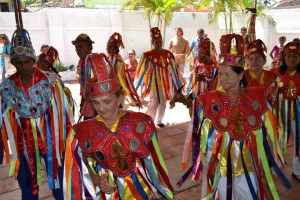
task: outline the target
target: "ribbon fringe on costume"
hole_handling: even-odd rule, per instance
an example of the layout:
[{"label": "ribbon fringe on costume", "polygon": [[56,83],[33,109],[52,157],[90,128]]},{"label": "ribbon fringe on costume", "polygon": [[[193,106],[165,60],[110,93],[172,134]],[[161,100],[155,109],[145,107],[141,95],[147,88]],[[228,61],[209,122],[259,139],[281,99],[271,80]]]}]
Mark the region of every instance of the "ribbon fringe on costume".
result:
[{"label": "ribbon fringe on costume", "polygon": [[[167,168],[163,161],[163,158],[159,150],[156,135],[154,135],[148,144],[151,152],[155,152],[145,159],[141,159],[137,158],[136,166],[132,173],[124,178],[115,177],[111,171],[104,169],[93,160],[89,158],[85,163],[82,160],[81,150],[79,150],[78,141],[71,136],[67,140],[67,144],[70,144],[66,151],[66,158],[68,162],[65,166],[65,178],[64,187],[68,193],[65,193],[65,199],[70,199],[79,200],[83,198],[90,198],[99,200],[120,199],[149,199],[150,194],[157,197],[157,193],[168,199],[173,199],[173,189],[168,177],[169,176]],[[111,194],[106,194],[100,191],[99,187],[95,187],[91,181],[88,171],[87,166],[89,166],[90,170],[95,174],[101,175],[107,172],[109,184],[118,185],[116,191]],[[71,149],[75,149],[72,153]],[[164,185],[161,184],[162,181]],[[82,183],[82,186],[79,184]]]},{"label": "ribbon fringe on costume", "polygon": [[[42,185],[41,166],[41,158],[42,154],[47,154],[47,160],[46,160],[48,167],[47,171],[49,188],[54,189],[61,187],[58,180],[58,167],[62,166],[63,154],[65,150],[65,140],[72,130],[70,124],[70,123],[74,123],[73,115],[64,92],[63,85],[57,80],[53,83],[51,102],[49,102],[49,106],[44,114],[37,118],[23,118],[19,116],[15,110],[14,110],[3,101],[1,105],[1,113],[3,117],[0,122],[1,133],[0,136],[0,161],[3,162],[3,150],[6,156],[5,163],[11,165],[9,176],[18,176],[19,162],[20,154],[24,154],[27,162],[28,163],[33,180],[33,193],[38,195],[38,185]],[[10,161],[10,153],[8,145],[10,146],[12,159]],[[67,112],[67,115],[63,114]]]},{"label": "ribbon fringe on costume", "polygon": [[[262,179],[266,180],[274,199],[279,199],[279,197],[273,179],[272,172],[277,174],[278,176],[289,189],[291,185],[278,166],[278,159],[283,160],[283,155],[278,144],[278,131],[275,127],[276,120],[271,111],[269,110],[262,116],[264,123],[261,129],[251,131],[249,138],[244,141],[234,141],[227,132],[219,132],[215,129],[211,120],[203,116],[203,111],[200,105],[194,112],[185,143],[182,162],[183,169],[186,167],[190,151],[192,156],[192,166],[186,172],[179,181],[177,185],[181,186],[190,175],[192,181],[199,181],[201,177],[201,171],[203,172],[202,183],[202,199],[210,199],[217,194],[217,184],[222,176],[227,176],[227,198],[231,199],[233,180],[236,175],[244,174],[253,199],[265,199],[265,194]],[[250,173],[257,177],[258,182],[251,182]],[[257,185],[258,197],[253,185]]]},{"label": "ribbon fringe on costume", "polygon": [[144,97],[148,95],[152,91],[158,91],[158,88],[162,89],[165,99],[168,100],[172,99],[174,92],[180,90],[182,86],[183,81],[181,76],[176,66],[174,57],[171,59],[171,63],[168,64],[168,66],[162,66],[162,67],[154,65],[154,63],[149,61],[147,57],[143,54],[140,59],[140,62],[136,70],[135,87],[136,91],[143,83],[146,86],[143,88],[142,95]]}]

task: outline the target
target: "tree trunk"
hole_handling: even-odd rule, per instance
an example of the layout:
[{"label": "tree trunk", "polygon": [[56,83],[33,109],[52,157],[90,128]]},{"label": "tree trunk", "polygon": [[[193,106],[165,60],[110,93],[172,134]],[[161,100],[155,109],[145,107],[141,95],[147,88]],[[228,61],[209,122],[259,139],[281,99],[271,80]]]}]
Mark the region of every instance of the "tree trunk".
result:
[{"label": "tree trunk", "polygon": [[164,19],[164,24],[163,37],[163,48],[165,43],[166,27],[167,27],[166,19]]},{"label": "tree trunk", "polygon": [[232,22],[233,24],[232,19],[232,10],[230,10],[229,13],[230,17],[229,15],[230,18],[230,22],[229,20],[230,26],[230,31],[229,29],[231,35],[233,32],[233,26]]},{"label": "tree trunk", "polygon": [[228,30],[227,19],[227,15],[228,14],[224,13],[224,17],[226,30],[226,34],[228,34]]},{"label": "tree trunk", "polygon": [[[148,11],[147,16],[148,21],[149,31],[152,27],[151,22],[151,13],[149,12]],[[150,48],[152,47],[151,44],[152,46],[151,38],[150,36]]]}]

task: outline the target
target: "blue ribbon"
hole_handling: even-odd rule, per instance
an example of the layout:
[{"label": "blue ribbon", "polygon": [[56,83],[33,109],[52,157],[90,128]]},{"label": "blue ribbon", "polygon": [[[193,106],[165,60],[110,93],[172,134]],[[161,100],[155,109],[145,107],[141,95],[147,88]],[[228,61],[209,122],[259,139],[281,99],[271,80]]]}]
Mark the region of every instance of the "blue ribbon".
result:
[{"label": "blue ribbon", "polygon": [[246,179],[251,193],[253,199],[256,200],[257,198],[256,193],[253,186],[248,170],[246,166],[243,154],[243,149],[244,141],[241,141],[240,144],[240,151],[242,163]]},{"label": "blue ribbon", "polygon": [[165,190],[160,183],[159,184],[158,178],[154,169],[153,170],[152,160],[148,158],[144,159],[143,159],[149,174],[152,182],[156,189],[160,191],[163,196],[168,197],[168,196]]},{"label": "blue ribbon", "polygon": [[136,188],[140,194],[143,198],[144,200],[148,200],[148,196],[145,192],[144,189],[141,184],[139,180],[138,179],[137,174],[136,176],[135,172],[132,172],[131,175],[131,177]]},{"label": "blue ribbon", "polygon": [[52,148],[52,137],[51,132],[49,119],[48,118],[46,113],[45,111],[44,116],[46,125],[46,129],[47,145],[47,157],[48,173],[47,171],[48,177],[48,184],[50,189],[54,189],[53,171],[52,165],[53,166]]},{"label": "blue ribbon", "polygon": [[137,91],[138,89],[141,84],[143,80],[143,78],[149,67],[150,63],[151,62],[148,62],[145,67],[145,68],[140,77],[140,79],[138,83],[135,88]]},{"label": "blue ribbon", "polygon": [[273,166],[275,170],[287,188],[292,188],[292,186],[288,180],[284,175],[281,170],[276,163],[274,158],[271,152],[270,147],[266,138],[266,130],[265,126],[262,126],[263,134],[264,134],[263,141],[264,146],[266,154],[268,157],[269,162],[271,162],[271,166]]}]

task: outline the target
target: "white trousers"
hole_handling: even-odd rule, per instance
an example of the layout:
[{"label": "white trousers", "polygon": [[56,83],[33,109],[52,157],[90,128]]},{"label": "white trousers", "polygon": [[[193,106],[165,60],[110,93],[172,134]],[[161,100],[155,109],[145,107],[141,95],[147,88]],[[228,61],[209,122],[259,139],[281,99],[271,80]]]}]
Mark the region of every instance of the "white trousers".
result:
[{"label": "white trousers", "polygon": [[[242,175],[238,176],[234,176],[232,182],[232,200],[253,200],[245,175]],[[221,177],[218,184],[217,191],[217,195],[220,199],[221,200],[226,200],[227,188],[227,177]],[[257,192],[257,188],[255,183],[255,179],[253,174],[249,174],[252,183],[254,188],[255,192]]]},{"label": "white trousers", "polygon": [[[158,89],[159,97],[158,99],[157,91],[152,91],[151,89],[150,96],[150,102],[148,107],[147,114],[151,116],[155,124],[161,124],[165,113],[166,105],[166,101],[165,97],[163,93],[163,90],[159,89],[159,91]],[[159,101],[160,99],[160,103]]]},{"label": "white trousers", "polygon": [[[293,166],[293,173],[298,176],[300,176],[300,157],[299,159],[298,155],[295,155],[296,153],[296,126],[295,120],[294,120],[292,121],[291,122],[291,130],[292,128],[291,132],[293,133],[294,141],[294,151]],[[299,134],[298,132],[297,134]]]}]

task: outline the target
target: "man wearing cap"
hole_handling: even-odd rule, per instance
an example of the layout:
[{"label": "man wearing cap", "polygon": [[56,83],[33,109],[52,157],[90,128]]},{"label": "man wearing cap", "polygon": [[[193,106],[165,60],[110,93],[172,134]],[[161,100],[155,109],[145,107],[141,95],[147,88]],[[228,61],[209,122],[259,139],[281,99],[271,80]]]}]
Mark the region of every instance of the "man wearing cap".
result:
[{"label": "man wearing cap", "polygon": [[91,45],[94,43],[87,34],[83,33],[82,33],[77,36],[75,40],[72,41],[72,44],[75,45],[75,49],[79,59],[77,67],[77,76],[79,80],[80,86],[80,94],[82,97],[80,107],[80,114],[86,119],[93,117],[94,117],[95,113],[95,112],[91,103],[86,100],[86,76],[87,76],[86,72],[87,70],[85,64],[85,59],[88,55],[92,53],[93,46]]},{"label": "man wearing cap", "polygon": [[[46,76],[34,66],[36,58],[29,34],[25,29],[20,28],[15,31],[12,38],[12,45],[10,58],[12,63],[16,68],[17,72],[4,80],[0,87],[1,99],[0,110],[1,114],[0,127],[2,131],[0,138],[0,165],[3,161],[4,151],[6,156],[6,163],[11,165],[11,169],[10,176],[14,175],[18,180],[22,193],[22,199],[38,199],[39,186],[42,185],[41,159],[43,158],[46,165],[46,170],[48,177],[48,184],[52,192],[55,199],[63,199],[63,181],[63,170],[65,146],[65,142],[71,131],[71,124],[74,124],[72,113],[68,104],[67,99],[62,89],[55,84],[50,83]],[[10,160],[10,149],[12,155]]]},{"label": "man wearing cap", "polygon": [[176,90],[179,91],[183,86],[181,74],[180,74],[176,65],[174,55],[168,50],[162,48],[162,37],[160,31],[157,27],[153,27],[150,31],[151,35],[151,41],[154,48],[151,50],[144,52],[140,58],[140,61],[137,68],[135,81],[136,91],[140,87],[144,80],[145,87],[143,88],[142,95],[144,97],[149,94],[150,98],[150,103],[147,112],[152,118],[159,127],[164,127],[162,120],[165,112],[166,106],[166,101],[172,99]]}]

